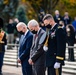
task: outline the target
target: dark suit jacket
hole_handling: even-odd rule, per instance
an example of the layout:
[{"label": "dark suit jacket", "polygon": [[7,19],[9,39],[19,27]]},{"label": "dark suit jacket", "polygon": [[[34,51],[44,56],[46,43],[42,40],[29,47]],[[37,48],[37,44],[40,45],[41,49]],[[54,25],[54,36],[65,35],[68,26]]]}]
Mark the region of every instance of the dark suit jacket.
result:
[{"label": "dark suit jacket", "polygon": [[59,17],[54,16],[54,18],[55,22],[59,24],[59,20],[60,21],[64,20],[61,18],[63,17],[59,15]]},{"label": "dark suit jacket", "polygon": [[69,24],[71,24],[71,17],[70,17],[67,19],[64,18],[65,16],[63,18],[63,19],[65,26]]},{"label": "dark suit jacket", "polygon": [[66,41],[66,34],[63,28],[60,27],[56,24],[52,30],[50,30],[49,35],[48,49],[48,51],[46,53],[46,66],[49,67],[47,66],[52,66],[56,63],[54,62],[58,62],[62,64],[63,66],[65,57]]},{"label": "dark suit jacket", "polygon": [[29,30],[27,34],[25,35],[27,36],[23,36],[22,34],[20,41],[19,53],[19,57],[22,63],[25,62],[26,67],[30,66],[29,65],[28,61],[30,53],[30,48],[31,48],[33,36],[31,32]]},{"label": "dark suit jacket", "polygon": [[33,37],[33,43],[30,54],[30,57],[34,63],[34,65],[45,65],[45,51],[43,49],[43,44],[39,45],[39,41],[41,37],[45,32],[43,29],[40,29],[37,36],[36,40],[35,41]]}]

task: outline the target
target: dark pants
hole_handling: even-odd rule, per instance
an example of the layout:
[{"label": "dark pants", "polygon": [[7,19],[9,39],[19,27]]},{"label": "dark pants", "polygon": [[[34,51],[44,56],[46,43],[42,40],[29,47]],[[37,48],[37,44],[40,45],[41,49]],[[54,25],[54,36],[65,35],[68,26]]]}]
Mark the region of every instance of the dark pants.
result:
[{"label": "dark pants", "polygon": [[[50,66],[52,67],[48,67],[47,70],[47,75],[56,75],[56,69],[54,69],[54,66]],[[58,70],[58,75],[63,75],[61,74],[62,72],[62,65]]]},{"label": "dark pants", "polygon": [[33,75],[45,75],[45,67],[43,66],[39,66],[33,65],[32,67]]},{"label": "dark pants", "polygon": [[0,52],[0,74],[2,71],[2,66],[3,64],[4,52]]},{"label": "dark pants", "polygon": [[24,64],[22,64],[22,71],[23,75],[32,75],[32,67],[30,66],[31,67],[26,67],[26,65]]},{"label": "dark pants", "polygon": [[[69,56],[68,54],[68,60],[70,61],[74,61],[74,49],[72,48],[68,48],[68,52]],[[74,44],[68,43],[68,46],[74,46]]]}]

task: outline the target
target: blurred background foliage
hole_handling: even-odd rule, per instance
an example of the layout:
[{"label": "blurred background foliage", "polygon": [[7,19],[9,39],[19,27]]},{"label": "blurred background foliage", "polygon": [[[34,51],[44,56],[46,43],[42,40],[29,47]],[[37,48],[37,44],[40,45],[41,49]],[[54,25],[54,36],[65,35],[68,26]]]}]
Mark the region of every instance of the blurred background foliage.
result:
[{"label": "blurred background foliage", "polygon": [[1,17],[5,20],[3,21],[7,23],[9,19],[9,18],[13,18],[15,15],[16,11],[19,1],[20,0],[0,0],[0,17]]},{"label": "blurred background foliage", "polygon": [[23,22],[27,24],[28,20],[27,16],[25,11],[27,11],[25,9],[26,7],[22,5],[21,5],[17,8],[16,15],[15,17],[18,18],[19,22]]},{"label": "blurred background foliage", "polygon": [[57,8],[59,10],[61,15],[64,15],[64,12],[67,11],[72,18],[73,21],[73,19],[76,15],[76,9],[75,11],[76,7],[76,0],[60,0],[58,4],[54,9],[54,12]]},{"label": "blurred background foliage", "polygon": [[21,21],[25,22],[26,24],[30,19],[34,18],[37,19],[38,18],[38,14],[41,8],[42,9],[46,12],[44,13],[50,13],[54,15],[54,11],[57,10],[59,10],[61,15],[63,16],[65,11],[68,11],[70,16],[71,16],[73,20],[74,16],[76,16],[76,9],[75,11],[76,7],[76,0],[0,0],[0,17],[2,17],[4,19],[5,23],[8,23],[9,18],[13,18],[16,17]]}]

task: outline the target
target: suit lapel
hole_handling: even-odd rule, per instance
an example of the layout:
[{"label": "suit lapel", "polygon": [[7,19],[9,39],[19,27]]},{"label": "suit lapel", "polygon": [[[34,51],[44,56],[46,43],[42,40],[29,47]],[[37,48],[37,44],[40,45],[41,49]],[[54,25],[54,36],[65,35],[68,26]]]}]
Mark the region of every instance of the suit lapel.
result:
[{"label": "suit lapel", "polygon": [[37,47],[39,40],[41,34],[40,34],[42,29],[40,29],[38,35],[37,39],[36,37],[35,46]]},{"label": "suit lapel", "polygon": [[23,36],[24,38],[23,34],[20,39],[20,46],[23,40]]},{"label": "suit lapel", "polygon": [[50,30],[50,33],[54,32],[56,29],[58,25],[57,24],[53,27],[54,28]]},{"label": "suit lapel", "polygon": [[34,46],[35,48],[38,42],[39,37],[41,30],[40,28],[40,30],[37,36],[39,36],[35,39],[37,40],[34,40],[35,36],[34,34],[33,40],[32,49]]},{"label": "suit lapel", "polygon": [[25,36],[21,39],[23,39],[21,43],[22,46],[28,37],[29,31],[28,31],[26,35],[23,35]]},{"label": "suit lapel", "polygon": [[58,25],[56,24],[52,30],[53,32],[57,27]]}]

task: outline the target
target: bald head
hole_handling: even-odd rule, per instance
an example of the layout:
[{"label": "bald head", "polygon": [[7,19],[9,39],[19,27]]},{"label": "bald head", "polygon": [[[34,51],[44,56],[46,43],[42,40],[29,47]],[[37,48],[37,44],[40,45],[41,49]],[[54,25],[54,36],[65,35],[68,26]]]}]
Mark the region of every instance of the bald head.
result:
[{"label": "bald head", "polygon": [[23,31],[23,28],[25,32],[27,29],[27,27],[25,23],[21,22],[19,22],[16,27],[18,31]]}]

